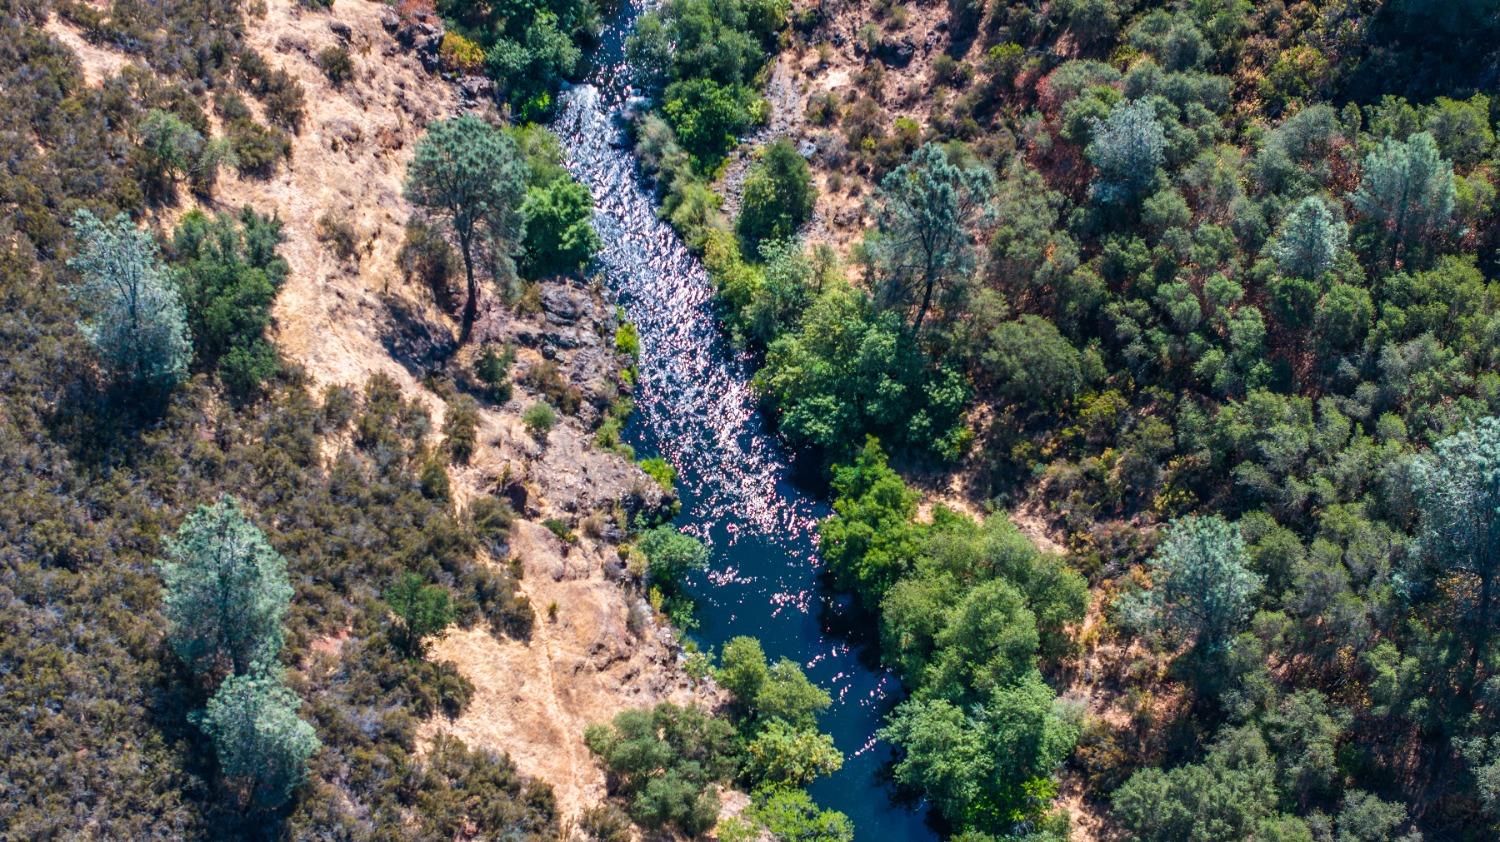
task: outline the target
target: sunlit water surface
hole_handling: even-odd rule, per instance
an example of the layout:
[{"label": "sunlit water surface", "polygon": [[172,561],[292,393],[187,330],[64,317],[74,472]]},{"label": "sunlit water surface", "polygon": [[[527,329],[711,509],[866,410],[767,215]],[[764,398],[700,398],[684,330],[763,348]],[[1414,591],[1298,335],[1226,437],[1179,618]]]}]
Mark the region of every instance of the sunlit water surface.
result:
[{"label": "sunlit water surface", "polygon": [[627,5],[607,25],[594,57],[597,68],[589,82],[566,91],[554,128],[562,139],[569,168],[592,190],[603,247],[597,265],[641,336],[637,413],[625,432],[639,455],[662,455],[676,468],[683,507],[678,525],[711,546],[710,568],[688,584],[698,602],[700,626],[692,635],[706,648],[716,649],[737,634],[758,637],[772,659],[791,658],[834,698],[820,723],[847,757],[842,771],[809,787],[818,803],[850,815],[859,840],[933,840],[937,836],[924,824],[920,805],[894,803],[882,771],[890,759],[890,746],[874,737],[886,713],[901,696],[899,680],[873,663],[841,630],[852,621],[846,602],[822,588],[815,525],[829,510],[790,483],[788,457],[756,409],[745,364],[726,342],[712,304],[710,282],[701,265],[666,224],[657,219],[654,199],[640,181],[616,118],[630,95],[622,43],[641,8]]}]

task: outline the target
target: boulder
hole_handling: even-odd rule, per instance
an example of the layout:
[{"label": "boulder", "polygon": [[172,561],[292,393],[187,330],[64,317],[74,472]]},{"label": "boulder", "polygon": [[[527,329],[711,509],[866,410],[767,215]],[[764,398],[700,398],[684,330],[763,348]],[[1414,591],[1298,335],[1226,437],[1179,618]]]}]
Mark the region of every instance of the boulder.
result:
[{"label": "boulder", "polygon": [[910,64],[916,53],[916,43],[910,35],[903,35],[899,39],[885,38],[880,41],[875,50],[876,58],[889,67],[898,68],[903,68]]},{"label": "boulder", "polygon": [[458,83],[461,94],[464,98],[471,100],[479,100],[491,98],[494,94],[495,88],[494,82],[487,77],[478,75],[464,76]]}]

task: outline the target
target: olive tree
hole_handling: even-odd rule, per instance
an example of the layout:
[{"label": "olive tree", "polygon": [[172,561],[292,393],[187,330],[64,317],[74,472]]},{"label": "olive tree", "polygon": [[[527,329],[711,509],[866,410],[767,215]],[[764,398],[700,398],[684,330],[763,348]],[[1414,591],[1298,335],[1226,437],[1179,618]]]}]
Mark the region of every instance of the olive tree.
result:
[{"label": "olive tree", "polygon": [[105,223],[85,209],[76,213],[73,224],[78,241],[77,252],[67,263],[80,277],[74,293],[82,315],[81,330],[100,355],[103,366],[115,382],[140,387],[172,387],[182,380],[192,356],[185,310],[176,286],[158,256],[158,248],[150,233],[137,229],[123,213]]},{"label": "olive tree", "polygon": [[465,267],[466,293],[461,323],[460,343],[468,341],[476,315],[479,290],[475,272],[476,250],[483,244],[488,246],[497,274],[513,272],[512,259],[518,252],[524,236],[524,219],[521,209],[525,196],[528,169],[513,138],[471,114],[432,123],[419,143],[406,175],[404,194],[408,200],[450,225]]},{"label": "olive tree", "polygon": [[244,804],[259,809],[273,809],[281,805],[305,776],[307,760],[321,745],[312,726],[297,716],[299,698],[277,678],[269,675],[242,675],[226,679],[197,718],[199,726],[212,741],[222,774]]},{"label": "olive tree", "polygon": [[282,620],[293,594],[283,557],[272,548],[261,531],[246,518],[235,499],[226,495],[213,505],[201,506],[184,520],[175,537],[166,542],[166,560],[158,561],[164,578],[164,612],[168,621],[168,641],[174,650],[193,670],[202,673],[225,669],[239,676],[275,663],[283,642]]}]

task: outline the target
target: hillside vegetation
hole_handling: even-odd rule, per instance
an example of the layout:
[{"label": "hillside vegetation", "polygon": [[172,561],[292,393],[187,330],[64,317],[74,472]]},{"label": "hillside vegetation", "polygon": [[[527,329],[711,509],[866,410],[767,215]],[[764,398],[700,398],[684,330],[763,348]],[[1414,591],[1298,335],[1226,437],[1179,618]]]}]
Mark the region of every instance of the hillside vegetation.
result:
[{"label": "hillside vegetation", "polygon": [[[702,254],[716,280],[728,327],[760,366],[754,382],[787,443],[828,468],[837,514],[822,526],[831,575],[879,618],[884,656],[914,692],[885,733],[903,748],[896,781],[925,795],[962,839],[1065,836],[1050,804],[1060,780],[1079,831],[1154,840],[1484,838],[1497,830],[1494,584],[1497,373],[1495,54],[1500,12],[1492,3],[1058,0],[1054,2],[824,3],[775,7],[780,46],[771,51],[755,6],[675,0],[647,17],[632,42],[644,86],[662,92],[655,113],[637,125],[638,152],[663,196],[663,213]],[[990,509],[1021,508],[1032,536],[1067,550],[1042,597],[1025,540],[1001,538],[1008,526],[926,507],[903,476]],[[791,136],[731,158],[701,130],[750,131],[768,116]],[[750,77],[770,82],[765,100],[735,98]]]}]

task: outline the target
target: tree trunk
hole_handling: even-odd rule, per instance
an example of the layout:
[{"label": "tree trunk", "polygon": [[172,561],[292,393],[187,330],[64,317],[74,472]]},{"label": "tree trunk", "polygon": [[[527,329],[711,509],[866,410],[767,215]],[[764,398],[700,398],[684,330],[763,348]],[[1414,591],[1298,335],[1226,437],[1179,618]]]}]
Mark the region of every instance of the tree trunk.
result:
[{"label": "tree trunk", "polygon": [[913,327],[912,336],[915,340],[919,335],[920,329],[930,305],[935,283],[929,276],[925,281],[923,298],[916,318]]},{"label": "tree trunk", "polygon": [[461,331],[459,341],[460,346],[467,344],[471,335],[472,329],[477,313],[477,300],[478,292],[470,249],[462,248],[466,275],[466,299],[461,318]]}]

